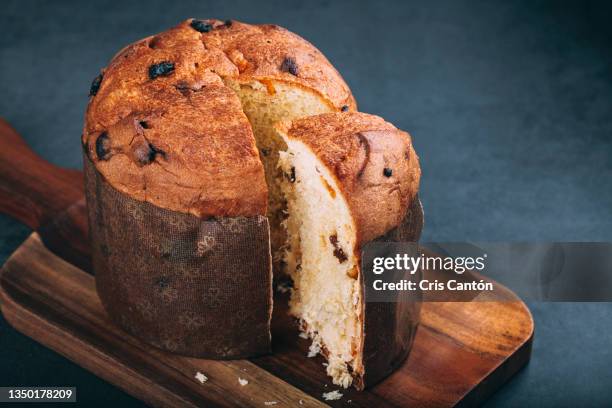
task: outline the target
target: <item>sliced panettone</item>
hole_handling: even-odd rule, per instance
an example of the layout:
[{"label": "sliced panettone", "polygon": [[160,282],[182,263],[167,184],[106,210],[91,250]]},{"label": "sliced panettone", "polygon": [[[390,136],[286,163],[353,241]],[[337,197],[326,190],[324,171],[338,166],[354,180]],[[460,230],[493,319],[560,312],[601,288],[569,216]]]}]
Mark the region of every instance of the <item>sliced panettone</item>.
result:
[{"label": "sliced panettone", "polygon": [[[386,375],[405,357],[414,333],[413,319],[402,308],[411,306],[398,304],[381,311],[364,302],[363,277],[360,270],[360,250],[366,243],[393,233],[402,227],[411,206],[418,203],[417,193],[420,175],[420,167],[409,135],[379,117],[367,114],[347,112],[318,115],[278,124],[275,129],[288,148],[280,153],[279,166],[285,175],[280,186],[286,199],[288,217],[284,223],[288,234],[285,256],[289,274],[294,280],[289,312],[300,320],[302,331],[312,339],[311,355],[321,351],[328,359],[327,372],[336,384],[346,387],[352,384],[359,388]],[[383,321],[392,323],[387,328],[373,327]],[[405,321],[397,324],[400,314]]]}]

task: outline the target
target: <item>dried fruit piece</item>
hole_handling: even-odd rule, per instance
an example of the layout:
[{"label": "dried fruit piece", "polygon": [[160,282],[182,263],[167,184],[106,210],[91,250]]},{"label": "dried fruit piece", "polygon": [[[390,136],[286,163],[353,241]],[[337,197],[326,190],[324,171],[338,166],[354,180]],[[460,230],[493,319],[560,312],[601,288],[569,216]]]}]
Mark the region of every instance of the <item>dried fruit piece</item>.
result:
[{"label": "dried fruit piece", "polygon": [[96,154],[99,160],[103,160],[105,161],[109,159],[111,155],[111,142],[107,132],[102,132],[97,138],[95,144],[95,148]]},{"label": "dried fruit piece", "polygon": [[89,96],[95,96],[100,88],[103,77],[103,74],[99,74],[92,82],[90,87]]},{"label": "dried fruit piece", "polygon": [[296,181],[296,174],[295,167],[291,167],[291,169],[290,174],[285,174],[286,179],[290,182],[293,183]]},{"label": "dried fruit piece", "polygon": [[168,61],[164,61],[157,64],[154,64],[150,66],[148,71],[150,79],[154,79],[160,76],[167,76],[174,72],[175,67],[173,63]]},{"label": "dried fruit piece", "polygon": [[287,72],[295,76],[299,75],[298,74],[298,67],[295,60],[291,57],[285,57],[280,67],[280,71]]},{"label": "dried fruit piece", "polygon": [[260,82],[264,84],[266,87],[267,91],[269,95],[274,95],[276,94],[276,90],[272,81],[270,80],[264,79],[260,79]]},{"label": "dried fruit piece", "polygon": [[235,64],[241,74],[243,72],[248,68],[249,64],[245,57],[244,57],[243,53],[236,49],[227,53],[229,59]]},{"label": "dried fruit piece", "polygon": [[333,188],[323,176],[321,174],[320,178],[322,182],[328,191],[333,200],[336,196],[336,192]]},{"label": "dried fruit piece", "polygon": [[154,147],[152,144],[146,142],[137,146],[134,150],[134,155],[138,164],[142,166],[147,165],[154,161],[157,155],[159,154],[165,157],[164,152]]},{"label": "dried fruit piece", "polygon": [[359,269],[357,265],[355,265],[348,271],[347,272],[347,276],[348,276],[353,279],[357,279],[357,278],[359,274]]},{"label": "dried fruit piece", "polygon": [[348,260],[348,258],[346,254],[340,246],[338,242],[337,234],[334,234],[329,237],[330,244],[331,243],[334,248],[333,253],[334,256],[338,259],[339,263],[342,263]]},{"label": "dried fruit piece", "polygon": [[338,259],[339,263],[343,263],[347,261],[348,259],[342,248],[337,248],[333,250],[333,255]]},{"label": "dried fruit piece", "polygon": [[206,21],[193,19],[190,24],[191,27],[197,31],[202,33],[206,33],[212,30],[212,25],[206,22]]}]

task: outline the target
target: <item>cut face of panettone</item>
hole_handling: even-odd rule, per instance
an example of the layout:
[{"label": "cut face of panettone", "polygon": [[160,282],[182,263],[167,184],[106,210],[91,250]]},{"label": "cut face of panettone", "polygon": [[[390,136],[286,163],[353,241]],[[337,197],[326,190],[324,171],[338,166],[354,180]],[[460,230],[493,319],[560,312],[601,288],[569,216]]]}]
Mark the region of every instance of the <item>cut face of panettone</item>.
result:
[{"label": "cut face of panettone", "polygon": [[328,169],[305,144],[296,140],[287,139],[287,150],[280,153],[280,168],[287,175],[282,183],[282,190],[286,197],[288,218],[285,222],[288,238],[285,255],[288,270],[293,280],[293,292],[290,302],[290,313],[300,319],[301,329],[312,339],[311,354],[316,354],[322,347],[328,360],[327,372],[336,384],[347,387],[352,383],[351,370],[359,365],[359,355],[355,352],[360,348],[361,330],[359,319],[361,313],[360,284],[357,278],[358,259],[353,250],[356,244],[356,231],[348,206]]},{"label": "cut face of panettone", "polygon": [[400,225],[407,213],[407,206],[414,199],[420,173],[417,160],[408,134],[400,131],[380,118],[362,113],[336,113],[308,117],[278,124],[274,129],[288,147],[279,154],[279,167],[283,174],[281,189],[287,204],[287,217],[283,224],[288,235],[283,258],[294,284],[290,301],[290,313],[299,319],[301,329],[312,341],[310,355],[323,354],[328,360],[327,373],[337,385],[347,387],[354,383],[359,388],[363,388],[366,366],[364,362],[364,345],[366,325],[364,297],[360,267],[360,250],[362,245],[385,234]]},{"label": "cut face of panettone", "polygon": [[318,114],[337,111],[336,107],[328,103],[312,90],[284,82],[271,80],[240,83],[232,80],[226,80],[227,84],[235,90],[241,101],[243,110],[250,122],[264,167],[268,191],[268,209],[267,213],[271,228],[271,245],[273,249],[273,256],[277,270],[281,266],[282,248],[286,238],[284,229],[281,224],[285,216],[284,210],[286,205],[280,191],[280,184],[281,172],[278,167],[279,151],[286,149],[286,144],[273,129],[274,124],[282,120],[290,120]]}]

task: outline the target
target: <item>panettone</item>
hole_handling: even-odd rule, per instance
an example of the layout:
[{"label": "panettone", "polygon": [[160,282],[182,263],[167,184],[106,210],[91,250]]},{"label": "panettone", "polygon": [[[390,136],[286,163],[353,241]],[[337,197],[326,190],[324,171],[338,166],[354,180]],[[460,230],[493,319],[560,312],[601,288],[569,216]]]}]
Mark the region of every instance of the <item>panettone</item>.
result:
[{"label": "panettone", "polygon": [[[409,212],[411,204],[419,205],[416,197],[420,175],[420,166],[409,135],[379,117],[362,113],[347,112],[323,114],[276,124],[275,129],[289,147],[280,154],[279,164],[285,175],[281,187],[287,201],[288,219],[284,222],[289,235],[285,249],[285,259],[293,284],[289,312],[300,320],[302,330],[312,340],[311,353],[322,351],[328,360],[327,371],[334,383],[346,387],[354,382],[357,388],[363,388],[366,381],[374,382],[390,372],[406,356],[416,329],[417,312],[410,303],[397,303],[383,313],[374,309],[381,306],[365,302],[364,277],[360,269],[360,253],[365,244],[381,237],[409,241],[417,240],[420,227],[405,224],[415,221]],[[398,326],[396,320],[401,314],[402,322]],[[369,354],[363,350],[378,350]],[[365,319],[372,312],[372,319]]]},{"label": "panettone", "polygon": [[[270,324],[272,305],[272,264],[276,273],[287,272],[295,281],[290,310],[329,360],[328,372],[336,384],[362,386],[387,374],[406,356],[418,319],[416,311],[399,304],[385,307],[365,305],[358,255],[362,244],[377,239],[418,239],[420,206],[417,196],[420,169],[409,136],[378,117],[355,113],[356,104],[347,84],[320,51],[300,37],[276,25],[251,25],[233,21],[190,19],[165,32],[139,41],[122,49],[92,83],[82,138],[89,217],[97,291],[111,318],[128,331],[158,347],[183,354],[212,358],[241,358],[270,351]],[[343,307],[337,311],[338,332],[334,334],[324,302],[317,301],[311,292],[319,289],[324,276],[339,283],[329,298]],[[373,352],[381,343],[368,340],[364,328],[393,331],[388,353]],[[316,251],[325,251],[309,260]]]}]

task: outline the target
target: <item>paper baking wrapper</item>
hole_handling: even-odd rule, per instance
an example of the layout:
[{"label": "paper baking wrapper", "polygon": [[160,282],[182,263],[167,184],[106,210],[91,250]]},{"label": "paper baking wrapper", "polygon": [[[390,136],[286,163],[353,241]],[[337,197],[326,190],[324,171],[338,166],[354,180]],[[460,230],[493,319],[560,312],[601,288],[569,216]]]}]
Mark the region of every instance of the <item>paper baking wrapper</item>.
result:
[{"label": "paper baking wrapper", "polygon": [[164,209],[131,198],[110,186],[85,154],[84,158],[86,193],[95,278],[98,294],[106,311],[113,321],[129,333],[161,349],[184,355],[216,359],[244,358],[270,352],[270,323],[272,307],[272,279],[269,224],[265,216],[203,219],[187,214]]},{"label": "paper baking wrapper", "polygon": [[[372,276],[360,274],[364,312],[363,326],[364,340],[363,352],[364,372],[363,378],[356,378],[354,384],[357,389],[361,390],[380,381],[389,375],[402,364],[408,356],[414,340],[420,320],[421,298],[420,293],[409,299],[398,299],[394,302],[372,302],[367,299],[366,285],[371,286],[371,282],[366,281]],[[401,225],[390,231],[386,235],[375,240],[379,242],[418,242],[424,222],[422,205],[417,195],[413,201]],[[412,276],[407,272],[406,279],[420,279],[422,271]]]}]

